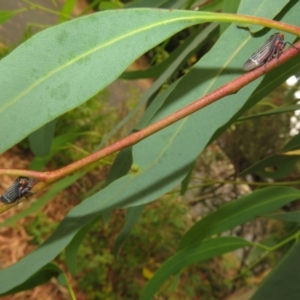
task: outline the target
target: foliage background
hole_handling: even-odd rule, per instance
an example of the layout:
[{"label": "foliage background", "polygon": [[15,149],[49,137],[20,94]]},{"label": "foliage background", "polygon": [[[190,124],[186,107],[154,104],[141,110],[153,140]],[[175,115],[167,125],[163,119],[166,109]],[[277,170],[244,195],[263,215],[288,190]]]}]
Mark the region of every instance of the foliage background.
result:
[{"label": "foliage background", "polygon": [[[2,231],[3,245],[3,268],[15,262],[46,240],[71,208],[103,187],[107,176],[110,182],[120,177],[126,184],[135,178],[131,188],[134,194],[140,185],[136,174],[146,174],[142,182],[150,186],[140,198],[132,199],[130,206],[149,202],[168,192],[165,196],[144,208],[138,206],[126,212],[132,216],[126,223],[130,230],[135,220],[139,220],[124,244],[118,257],[113,256],[114,241],[121,228],[125,218],[123,210],[114,210],[109,223],[105,222],[111,214],[106,210],[86,227],[87,234],[79,248],[76,261],[72,260],[77,248],[73,243],[54,261],[68,277],[78,299],[137,299],[146,283],[167,258],[172,257],[182,237],[181,250],[186,240],[191,245],[193,230],[186,232],[194,224],[209,224],[213,228],[222,218],[213,218],[215,212],[227,202],[254,191],[248,199],[249,203],[260,195],[255,192],[257,187],[281,184],[297,186],[297,158],[276,155],[286,149],[297,149],[297,138],[291,140],[293,147],[284,146],[290,139],[288,133],[289,115],[276,113],[268,108],[283,107],[287,112],[295,110],[292,93],[295,89],[285,85],[277,87],[299,68],[299,57],[251,84],[242,91],[208,107],[153,136],[133,148],[134,165],[126,177],[121,178],[130,169],[131,155],[126,152],[118,156],[119,161],[113,165],[114,157],[109,157],[86,172],[75,174],[54,185],[39,200],[23,204],[3,215]],[[140,99],[135,87],[130,87],[126,103],[109,103],[107,91],[103,91],[81,106],[63,115],[47,127],[42,127],[42,134],[37,133],[0,157],[4,168],[27,168],[29,161],[32,168],[38,170],[53,170],[85,156],[96,149],[101,141],[102,146],[118,140],[134,129],[138,129],[178,108],[236,77],[240,73],[243,60],[265,40],[265,35],[270,35],[265,28],[261,37],[251,40],[250,47],[243,49],[243,43],[250,43],[248,32],[238,29],[233,24],[229,28],[206,24],[184,30],[146,53],[150,67],[145,71],[123,73],[120,78],[153,77],[157,80]],[[300,197],[295,189],[271,189],[263,195],[266,208],[250,217],[249,212],[232,227],[226,227],[214,233],[226,236],[239,236],[251,241],[269,245],[283,245],[282,251],[260,247],[248,248],[221,256],[213,255],[208,263],[197,263],[182,272],[180,277],[171,278],[164,284],[158,298],[189,299],[200,297],[204,299],[222,299],[244,288],[258,285],[276,262],[291,246],[290,241],[298,237],[298,223],[288,220],[287,224],[265,218],[249,224],[245,222],[272,211]],[[238,10],[256,13],[271,18],[276,17],[284,21],[297,25],[297,1],[279,3],[275,10],[259,10],[260,6],[251,5],[256,11],[250,11],[246,1],[242,1]],[[230,7],[227,1],[214,1],[201,5],[195,1],[157,1],[159,7],[185,8],[198,4],[201,9],[230,11],[235,12],[238,6]],[[15,297],[45,293],[57,299],[66,297],[67,290],[52,279],[52,283],[20,294]],[[91,3],[96,9],[117,8],[123,3],[116,1],[95,1]],[[119,130],[112,131],[118,121],[136,111],[136,115]],[[58,20],[62,22],[66,13],[73,11],[74,2],[67,1]],[[237,175],[254,164],[250,171],[251,179]],[[6,269],[3,276],[8,279],[17,274],[15,270],[8,276],[11,269]],[[32,23],[27,29],[24,40],[34,33]],[[5,177],[1,182],[4,190],[12,180]],[[259,299],[265,294],[263,285],[261,291],[252,299]],[[263,165],[254,163],[263,159],[274,159]],[[3,44],[3,57],[12,50]],[[290,296],[298,294],[293,285],[289,290]],[[130,2],[124,5],[142,5],[147,1],[139,1],[134,4]],[[207,215],[212,217],[207,221],[195,223]],[[61,271],[57,271],[59,284],[63,282]],[[142,110],[147,102],[148,109],[141,118]],[[263,112],[270,117],[257,118]],[[235,207],[226,212],[231,217]],[[53,201],[53,195],[64,189]],[[108,189],[114,190],[116,185],[109,185]],[[192,68],[193,64],[202,57],[201,61]],[[115,199],[118,207],[122,199]],[[292,275],[297,279],[298,269]],[[42,7],[34,7],[38,11],[43,11]],[[281,295],[273,288],[273,294]],[[155,165],[154,171],[146,173]],[[200,262],[202,258],[200,253],[197,258]],[[15,227],[4,227],[13,223]],[[283,283],[282,291],[287,293]],[[52,10],[59,12],[58,6]],[[237,120],[241,116],[249,118]],[[188,74],[178,81],[183,74]],[[55,133],[52,141],[54,124]],[[12,247],[11,240],[16,242]]]}]

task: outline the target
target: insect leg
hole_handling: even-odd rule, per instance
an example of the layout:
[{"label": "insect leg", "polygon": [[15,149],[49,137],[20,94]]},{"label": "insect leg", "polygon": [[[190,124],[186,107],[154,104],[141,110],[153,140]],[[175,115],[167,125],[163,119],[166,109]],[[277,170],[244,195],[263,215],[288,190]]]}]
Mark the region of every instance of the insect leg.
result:
[{"label": "insect leg", "polygon": [[286,44],[290,45],[291,47],[296,49],[299,50],[300,50],[300,48],[299,48],[295,46],[291,43],[287,41],[285,43],[284,41],[284,46],[285,48]]}]

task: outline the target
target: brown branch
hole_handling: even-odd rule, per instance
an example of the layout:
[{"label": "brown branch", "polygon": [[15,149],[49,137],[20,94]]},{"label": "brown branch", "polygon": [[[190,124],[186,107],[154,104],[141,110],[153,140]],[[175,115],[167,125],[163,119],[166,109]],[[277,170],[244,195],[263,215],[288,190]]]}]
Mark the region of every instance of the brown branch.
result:
[{"label": "brown branch", "polygon": [[[265,72],[273,70],[279,64],[281,64],[296,56],[300,51],[292,47],[289,48],[289,49],[281,54],[278,60],[276,59],[271,60],[266,66],[264,65],[248,73],[242,75],[205,96],[166,117],[123,139],[94,153],[64,167],[50,172],[39,172],[27,170],[6,169],[0,169],[0,174],[19,176],[24,176],[33,177],[42,181],[43,181],[34,186],[33,191],[38,191],[44,188],[50,184],[70,174],[86,167],[97,161],[136,143],[172,124],[209,105],[224,97],[237,93],[241,89],[248,84],[264,74]],[[294,46],[300,48],[300,42],[299,42]],[[9,207],[13,205],[5,205]]]},{"label": "brown branch", "polygon": [[[299,50],[291,47],[280,56],[278,60],[274,59],[267,64],[267,66],[264,65],[248,73],[244,74],[219,88],[214,91],[166,117],[123,139],[88,156],[67,166],[49,173],[46,182],[52,182],[66,175],[79,170],[86,166],[91,164],[103,158],[127,147],[135,144],[149,136],[174,123],[207,106],[226,96],[237,93],[241,89],[248,84],[264,74],[267,71],[273,70],[277,65],[285,62],[300,53]],[[300,48],[300,41],[294,46]]]}]

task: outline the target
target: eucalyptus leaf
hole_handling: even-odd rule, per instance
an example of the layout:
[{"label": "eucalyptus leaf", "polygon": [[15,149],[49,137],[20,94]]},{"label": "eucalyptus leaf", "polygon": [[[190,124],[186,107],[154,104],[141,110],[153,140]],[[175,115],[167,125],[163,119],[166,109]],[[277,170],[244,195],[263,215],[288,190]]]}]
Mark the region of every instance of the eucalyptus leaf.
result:
[{"label": "eucalyptus leaf", "polygon": [[263,300],[267,299],[278,300],[286,299],[291,300],[299,300],[300,288],[299,284],[300,278],[300,267],[299,263],[300,255],[300,241],[297,241],[295,244],[285,256],[280,260],[276,266],[262,283],[254,295],[250,300]]},{"label": "eucalyptus leaf", "polygon": [[195,24],[207,21],[207,17],[193,11],[177,11],[142,9],[129,9],[117,11],[107,11],[93,14],[64,23],[45,30],[33,36],[0,61],[0,116],[2,124],[0,128],[0,136],[2,141],[0,145],[0,153],[12,146],[32,132],[69,110],[78,106],[93,96],[119,76],[131,63],[146,51],[182,29]]},{"label": "eucalyptus leaf", "polygon": [[216,211],[205,217],[198,222],[194,224],[184,236],[179,245],[179,250],[190,246],[213,235],[218,234],[235,227],[236,226],[241,225],[267,213],[270,213],[284,205],[299,198],[300,196],[300,191],[296,189],[287,187],[272,187],[268,188],[257,190],[250,194],[242,197],[223,206]]},{"label": "eucalyptus leaf", "polygon": [[[239,117],[242,111],[252,106],[270,91],[273,86],[277,86],[299,67],[300,59],[297,58],[279,67],[268,78],[268,84],[260,85],[263,81],[262,77],[250,84],[238,93],[225,98],[186,118],[133,146],[133,155],[134,171],[114,181],[104,189],[87,199],[71,210],[52,235],[37,249],[13,265],[0,272],[0,291],[4,292],[23,283],[34,273],[58,255],[70,242],[77,232],[104,211],[117,207],[129,207],[149,203],[169,191],[181,182],[190,170],[190,166],[208,143]],[[70,26],[70,37],[77,35],[75,39],[70,40],[68,35],[62,35],[61,43],[72,42],[76,45],[75,49],[83,54],[90,44],[85,42],[94,41],[96,49],[103,50],[99,45],[99,39],[111,37],[115,38],[104,43],[105,55],[101,56],[97,51],[86,60],[76,60],[77,56],[72,57],[70,66],[63,63],[52,70],[63,70],[65,66],[74,83],[74,88],[63,99],[76,100],[76,106],[90,95],[96,92],[106,84],[121,74],[129,63],[145,51],[179,30],[203,20],[199,12],[156,11],[144,9],[140,10],[108,12],[102,14],[112,17],[100,28],[107,29],[91,37],[84,32],[82,40],[78,38],[79,25],[76,20],[61,25],[61,29],[70,24],[74,24],[73,33]],[[233,79],[242,73],[241,68],[249,51],[262,42],[258,39],[252,39],[249,33],[231,25],[212,48],[173,89],[164,103],[149,122],[154,122],[192,102]],[[300,20],[296,9],[300,2],[290,4],[291,8],[281,20],[299,24]],[[101,14],[97,14],[81,19],[86,20],[92,33]],[[28,84],[28,80],[32,79],[30,72],[28,77],[21,76],[13,83],[21,81],[19,87],[34,87],[34,91],[39,88]],[[57,107],[58,102],[54,99],[52,108],[58,113],[70,108],[67,101],[62,103],[63,109]],[[0,127],[0,135],[4,135],[5,147],[17,140],[6,142],[10,132],[15,132],[16,126],[3,133]],[[62,79],[70,85],[71,79],[54,75],[58,89]],[[61,95],[65,86],[58,90],[51,86],[52,96]],[[0,81],[6,87],[8,77],[12,80],[13,76],[5,74],[5,81]],[[299,191],[291,191],[292,197],[299,197]],[[56,59],[70,58],[69,52]],[[125,39],[116,40],[117,31]],[[25,99],[32,90],[24,89]],[[36,121],[36,127],[32,126],[33,131],[43,123]],[[12,118],[14,122],[22,120],[22,116]],[[17,49],[13,54],[21,56],[22,51]],[[134,42],[135,51],[127,51]],[[8,116],[2,124],[11,124]],[[276,193],[271,197],[270,201],[276,201]],[[24,43],[25,50],[33,45]],[[254,98],[253,94],[259,86],[259,91]],[[6,91],[4,99],[9,98]],[[0,116],[5,117],[1,111],[0,104]],[[47,36],[45,43],[50,44]],[[86,62],[89,68],[83,68]],[[131,23],[132,19],[140,21]],[[20,66],[16,69],[22,73]],[[34,36],[39,40],[41,35]],[[40,111],[41,104],[36,108]],[[12,107],[8,106],[6,113]],[[56,117],[51,114],[50,119]],[[62,75],[58,71],[56,75]],[[40,81],[36,81],[39,87]],[[35,109],[33,105],[29,109]],[[31,129],[26,129],[29,133]]]},{"label": "eucalyptus leaf", "polygon": [[172,275],[175,275],[183,269],[183,268],[188,266],[197,262],[203,261],[216,256],[250,245],[250,243],[240,238],[228,237],[220,237],[201,242],[187,249],[184,249],[178,252],[164,263],[147,284],[142,293],[140,300],[151,300],[155,293],[168,277]]}]

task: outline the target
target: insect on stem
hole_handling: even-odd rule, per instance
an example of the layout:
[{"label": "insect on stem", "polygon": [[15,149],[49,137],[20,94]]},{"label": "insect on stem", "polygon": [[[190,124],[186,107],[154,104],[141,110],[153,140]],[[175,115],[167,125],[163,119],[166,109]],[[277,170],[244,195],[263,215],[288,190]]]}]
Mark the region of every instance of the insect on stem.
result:
[{"label": "insect on stem", "polygon": [[275,33],[255,52],[254,52],[248,60],[244,63],[243,68],[245,71],[249,71],[254,69],[264,64],[265,64],[265,69],[267,64],[267,63],[273,59],[275,56],[277,60],[277,64],[278,64],[278,60],[280,55],[287,44],[288,44],[294,48],[298,49],[300,52],[300,49],[296,47],[288,41],[284,42],[284,35],[281,33]]},{"label": "insect on stem", "polygon": [[32,180],[27,177],[18,177],[16,181],[8,188],[0,198],[0,201],[5,204],[8,204],[16,202],[18,203],[19,199],[23,197],[24,196],[27,198],[29,195],[34,194],[30,191],[32,188]]}]

